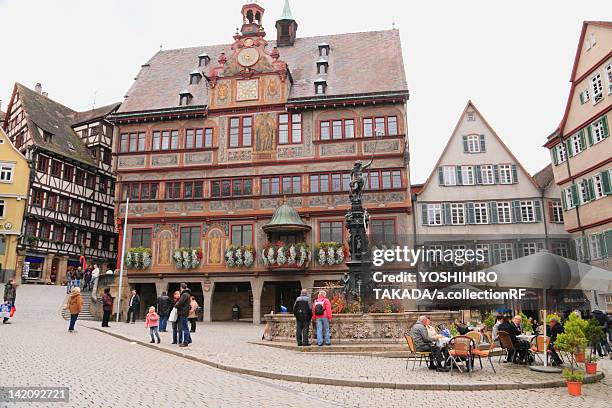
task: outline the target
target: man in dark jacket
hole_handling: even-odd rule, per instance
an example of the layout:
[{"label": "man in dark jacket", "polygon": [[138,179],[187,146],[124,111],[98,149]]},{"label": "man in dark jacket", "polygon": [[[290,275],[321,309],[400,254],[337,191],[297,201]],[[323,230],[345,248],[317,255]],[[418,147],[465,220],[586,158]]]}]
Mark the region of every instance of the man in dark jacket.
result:
[{"label": "man in dark jacket", "polygon": [[595,349],[601,358],[609,353],[609,345],[606,338],[605,334],[607,330],[606,328],[607,322],[606,314],[602,311],[598,309],[594,309],[591,314],[591,317],[595,319],[601,327],[604,333],[604,337],[602,339],[599,343],[595,345]]},{"label": "man in dark jacket", "polygon": [[553,365],[559,365],[563,364],[563,361],[554,348],[554,344],[557,338],[558,334],[563,333],[564,330],[562,325],[558,322],[557,318],[553,316],[550,320],[550,324],[548,332],[550,336],[550,342],[548,348],[551,354],[552,362]]},{"label": "man in dark jacket", "polygon": [[164,290],[157,300],[157,312],[160,318],[159,325],[159,331],[166,332],[167,322],[172,308],[171,301]]},{"label": "man in dark jacket", "polygon": [[302,289],[300,296],[295,301],[293,309],[294,316],[296,317],[296,338],[298,346],[309,346],[309,330],[311,322],[312,312],[311,313],[312,307],[311,299],[306,289]]},{"label": "man in dark jacket", "polygon": [[189,289],[186,283],[181,283],[180,287],[181,289],[181,295],[179,299],[176,303],[174,307],[176,307],[178,312],[179,322],[179,326],[183,334],[183,342],[178,347],[187,347],[192,341],[190,334],[190,330],[189,326],[188,317],[191,305],[191,294]]},{"label": "man in dark jacket", "polygon": [[105,288],[102,297],[102,304],[103,312],[102,327],[109,327],[108,322],[109,324],[110,317],[112,313],[113,303],[113,298],[110,294],[110,288]]},{"label": "man in dark jacket", "polygon": [[512,357],[512,361],[517,362],[521,362],[525,361],[529,347],[529,342],[525,340],[519,339],[518,340],[517,336],[522,334],[521,323],[523,318],[519,315],[516,315],[511,322],[505,317],[502,323],[498,326],[498,331],[503,331],[508,333],[511,339],[516,352]]},{"label": "man in dark jacket", "polygon": [[[5,284],[4,293],[3,299],[6,304],[10,304],[11,308],[14,307],[16,298],[16,284],[14,279],[12,279],[7,283]],[[8,317],[3,317],[3,324],[10,324]]]},{"label": "man in dark jacket", "polygon": [[126,323],[130,323],[130,316],[132,320],[131,323],[134,324],[136,319],[138,318],[138,314],[140,309],[140,298],[136,291],[137,290],[133,290],[128,302],[128,308],[127,319]]},{"label": "man in dark jacket", "polygon": [[[448,371],[448,368],[445,367],[443,363],[445,359],[441,349],[436,344],[436,339],[429,337],[427,326],[430,325],[430,320],[425,316],[420,316],[416,323],[412,327],[410,331],[410,335],[413,339],[416,351],[423,352],[427,351],[431,352],[429,368],[439,371]],[[433,362],[435,357],[435,363]]]}]

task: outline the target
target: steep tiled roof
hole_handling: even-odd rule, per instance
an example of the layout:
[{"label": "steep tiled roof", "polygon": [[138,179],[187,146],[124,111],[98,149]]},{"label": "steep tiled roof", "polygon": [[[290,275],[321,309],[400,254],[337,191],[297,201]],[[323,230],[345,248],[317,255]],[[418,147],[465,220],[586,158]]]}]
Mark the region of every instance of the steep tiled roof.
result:
[{"label": "steep tiled roof", "polygon": [[[27,122],[29,129],[35,144],[40,147],[45,149],[77,160],[87,164],[96,165],[80,137],[75,132],[71,126],[77,114],[77,112],[30,89],[21,84],[17,83],[16,87],[21,99],[26,114]],[[39,128],[52,134],[53,135],[50,141],[44,141],[42,133]]]},{"label": "steep tiled roof", "polygon": [[[399,33],[398,29],[389,30],[317,36],[296,39],[294,45],[279,48],[280,59],[287,62],[293,83],[289,99],[296,99],[323,96],[314,94],[314,81],[318,78],[316,62],[320,57],[318,47],[319,43],[328,43],[330,47],[328,72],[325,76],[328,85],[325,96],[334,96],[384,93],[408,90],[405,75]],[[206,69],[217,64],[216,60],[223,50],[228,56],[231,51],[230,44],[159,51],[142,67],[118,112],[136,112],[179,107],[179,93],[187,88],[193,96],[192,106],[208,105],[206,81],[202,81],[197,85],[189,85],[189,74],[198,66],[198,55],[205,53],[210,55],[211,61]],[[267,52],[271,51],[276,41],[269,41]]]},{"label": "steep tiled roof", "polygon": [[533,174],[533,178],[536,183],[540,188],[544,188],[548,186],[550,182],[554,180],[554,176],[552,166],[552,164],[548,164],[548,165],[534,175]]},{"label": "steep tiled roof", "polygon": [[90,110],[82,112],[77,112],[73,121],[73,125],[75,125],[87,122],[105,117],[116,110],[120,105],[120,103],[115,103]]}]

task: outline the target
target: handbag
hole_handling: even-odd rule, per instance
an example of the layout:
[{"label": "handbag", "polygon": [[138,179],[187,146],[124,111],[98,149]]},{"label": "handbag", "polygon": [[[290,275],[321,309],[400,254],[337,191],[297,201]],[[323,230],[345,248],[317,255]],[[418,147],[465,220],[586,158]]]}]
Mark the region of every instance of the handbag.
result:
[{"label": "handbag", "polygon": [[16,313],[16,308],[13,306],[10,311],[10,316],[11,318],[14,317],[15,311]]},{"label": "handbag", "polygon": [[178,312],[176,308],[177,307],[173,307],[168,319],[168,321],[172,322],[176,322],[178,317]]}]

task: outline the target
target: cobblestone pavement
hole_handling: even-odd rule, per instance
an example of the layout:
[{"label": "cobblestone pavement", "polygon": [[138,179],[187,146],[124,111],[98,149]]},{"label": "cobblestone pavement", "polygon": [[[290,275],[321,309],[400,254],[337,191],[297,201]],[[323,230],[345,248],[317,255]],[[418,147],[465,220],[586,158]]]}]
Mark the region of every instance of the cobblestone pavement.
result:
[{"label": "cobblestone pavement", "polygon": [[[66,406],[83,407],[165,407],[169,406],[250,407],[330,406],[353,407],[430,407],[434,404],[450,407],[472,405],[479,406],[507,406],[499,401],[520,400],[520,406],[541,404],[578,407],[609,407],[612,400],[612,382],[607,376],[602,383],[583,386],[583,397],[569,397],[565,388],[532,390],[460,392],[456,391],[412,391],[316,385],[265,379],[230,373],[106,335],[82,326],[99,326],[97,322],[77,322],[77,334],[67,334],[67,323],[59,317],[59,307],[63,302],[63,288],[24,285],[19,288],[17,302],[17,315],[10,326],[0,326],[0,341],[2,345],[0,360],[0,386],[71,386],[71,400],[69,404],[46,404],[52,407]],[[372,357],[315,355],[275,349],[247,343],[260,338],[263,325],[221,323],[203,325],[199,323],[193,346],[183,350],[198,357],[270,371],[282,370],[307,375],[311,373],[332,378],[339,373],[343,376],[369,380],[387,378],[396,381],[421,381],[425,375],[433,382],[452,381],[447,373],[431,373],[426,369],[406,373],[405,360]],[[111,322],[110,331],[146,341],[143,322],[132,325]],[[169,341],[170,333],[162,333],[162,346],[170,348]],[[612,361],[600,361],[607,373],[612,373]],[[452,382],[468,381],[468,375],[453,375]],[[485,377],[474,373],[472,382],[485,381]],[[14,406],[46,406],[42,404],[24,404]],[[533,374],[524,369],[520,371],[524,376]],[[327,372],[320,368],[320,363],[331,370]],[[6,375],[6,366],[12,374]]]}]

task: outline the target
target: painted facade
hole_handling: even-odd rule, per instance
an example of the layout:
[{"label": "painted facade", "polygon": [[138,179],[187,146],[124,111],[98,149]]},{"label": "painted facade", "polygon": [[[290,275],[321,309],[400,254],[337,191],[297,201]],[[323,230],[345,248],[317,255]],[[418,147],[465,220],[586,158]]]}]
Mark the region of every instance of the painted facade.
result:
[{"label": "painted facade", "polygon": [[[549,136],[545,146],[550,150],[555,180],[560,187],[563,204],[566,230],[572,234],[577,258],[582,261],[607,269],[612,269],[612,164],[612,138],[610,138],[610,126],[612,119],[612,22],[587,22],[583,24],[570,79],[571,87],[563,118],[557,130]],[[598,297],[599,306],[612,311],[612,293],[602,293]]]},{"label": "painted facade", "polygon": [[30,172],[28,161],[13,145],[1,127],[0,129],[0,282],[6,282],[16,275],[17,265],[17,246],[22,227],[27,200]]},{"label": "painted facade", "polygon": [[[279,42],[267,39],[261,23],[265,11],[257,4],[247,4],[241,9],[243,25],[230,45],[161,51],[143,66],[120,109],[111,117],[115,124],[115,165],[118,176],[117,203],[118,225],[124,222],[126,204],[129,197],[128,231],[120,231],[120,239],[125,239],[128,281],[149,302],[163,291],[176,291],[180,282],[187,282],[204,310],[204,320],[231,320],[233,305],[239,306],[242,318],[260,323],[262,315],[283,305],[291,309],[299,289],[321,286],[328,281],[338,281],[347,269],[343,262],[320,264],[318,248],[322,242],[341,251],[347,240],[343,217],[348,207],[348,176],[355,160],[373,160],[368,191],[363,195],[373,220],[373,240],[397,241],[410,230],[411,209],[405,115],[405,103],[408,97],[397,30],[304,38],[296,37],[297,23],[286,15],[277,24]],[[296,210],[306,227],[299,233],[289,225],[272,232],[262,230],[283,203]],[[309,261],[269,262],[270,245],[282,242],[298,251],[307,247],[311,254]],[[362,59],[361,48],[380,47],[381,60],[375,64]],[[378,71],[386,73],[381,80],[372,81]]]}]

